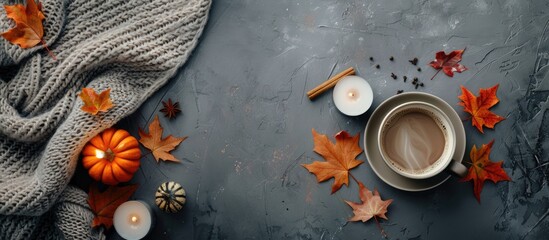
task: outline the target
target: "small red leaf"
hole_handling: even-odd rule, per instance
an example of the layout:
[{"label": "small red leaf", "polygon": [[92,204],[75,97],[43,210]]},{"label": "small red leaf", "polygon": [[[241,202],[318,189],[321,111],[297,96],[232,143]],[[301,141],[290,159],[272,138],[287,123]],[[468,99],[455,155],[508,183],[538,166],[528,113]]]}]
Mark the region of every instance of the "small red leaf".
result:
[{"label": "small red leaf", "polygon": [[436,53],[435,58],[431,63],[430,61],[430,66],[438,70],[436,74],[431,78],[431,80],[442,70],[448,77],[453,77],[455,71],[456,72],[460,73],[467,70],[468,68],[459,63],[462,59],[462,55],[465,49],[460,50],[455,50],[446,55],[444,51],[440,51]]}]

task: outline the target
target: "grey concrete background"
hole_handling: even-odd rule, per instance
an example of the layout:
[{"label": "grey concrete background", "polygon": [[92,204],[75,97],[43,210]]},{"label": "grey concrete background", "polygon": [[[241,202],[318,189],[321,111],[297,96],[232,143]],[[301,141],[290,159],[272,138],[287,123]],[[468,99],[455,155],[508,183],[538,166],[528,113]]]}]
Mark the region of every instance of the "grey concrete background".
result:
[{"label": "grey concrete background", "polygon": [[[380,239],[380,233],[373,221],[365,223],[346,223],[353,211],[342,200],[358,201],[358,187],[354,182],[330,196],[331,181],[317,184],[315,176],[299,165],[321,159],[313,150],[311,127],[330,136],[344,129],[353,134],[362,133],[373,109],[399,89],[413,92],[413,85],[390,79],[391,72],[400,76],[417,77],[427,85],[419,90],[439,96],[452,105],[463,118],[467,117],[458,104],[459,86],[464,85],[477,95],[478,89],[500,84],[498,96],[502,101],[491,110],[507,119],[481,135],[468,121],[464,121],[467,137],[466,156],[474,144],[480,145],[496,139],[490,159],[504,162],[503,166],[514,181],[495,184],[487,182],[481,195],[481,205],[474,199],[472,183],[452,179],[433,190],[414,193],[397,190],[381,182],[366,162],[351,172],[369,188],[377,188],[384,199],[395,199],[382,225],[392,239],[547,239],[549,232],[548,152],[549,148],[548,98],[549,94],[549,2],[542,0],[475,0],[453,1],[431,0],[380,0],[374,1],[342,0],[216,0],[213,4],[209,21],[199,45],[187,63],[171,81],[130,117],[119,124],[137,137],[137,128],[147,126],[161,107],[160,101],[170,98],[182,104],[183,114],[174,120],[159,118],[166,134],[189,137],[174,153],[182,163],[157,162],[149,155],[142,159],[142,166],[131,182],[141,184],[133,198],[153,204],[155,190],[163,181],[179,181],[188,192],[188,203],[180,214],[166,214],[155,208],[157,223],[148,239]],[[374,89],[374,106],[361,117],[347,117],[337,111],[328,92],[311,103],[304,93],[348,66],[355,67]],[[426,65],[438,50],[450,51],[467,47],[462,63],[470,69],[451,78],[441,74],[429,81],[435,70]],[[419,57],[420,73],[407,61]],[[389,62],[389,56],[395,56],[395,62]],[[363,153],[358,159],[366,160]]]}]

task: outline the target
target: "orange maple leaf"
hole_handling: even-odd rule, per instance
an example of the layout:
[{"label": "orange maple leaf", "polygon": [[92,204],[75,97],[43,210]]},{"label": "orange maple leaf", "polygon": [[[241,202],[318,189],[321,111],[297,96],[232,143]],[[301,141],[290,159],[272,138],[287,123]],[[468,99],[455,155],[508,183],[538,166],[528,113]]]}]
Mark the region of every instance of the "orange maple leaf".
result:
[{"label": "orange maple leaf", "polygon": [[126,202],[137,189],[138,185],[133,185],[121,187],[109,186],[104,192],[100,192],[96,184],[91,184],[88,195],[88,203],[95,216],[92,223],[92,227],[103,225],[108,229],[113,226],[113,216],[115,211],[122,203]]},{"label": "orange maple leaf", "polygon": [[472,125],[476,127],[483,134],[483,126],[494,129],[495,124],[505,119],[502,117],[495,114],[489,110],[492,106],[496,105],[499,101],[496,94],[499,84],[496,85],[487,89],[480,89],[480,95],[481,96],[477,97],[471,93],[468,89],[461,85],[462,94],[458,98],[462,101],[458,104],[464,107],[464,111],[471,115]]},{"label": "orange maple leaf", "polygon": [[359,182],[359,196],[362,202],[363,203],[356,203],[345,200],[346,203],[353,208],[354,216],[347,220],[350,221],[360,221],[365,222],[372,218],[379,217],[388,220],[388,218],[384,215],[387,211],[387,207],[392,203],[393,199],[386,200],[382,200],[377,190],[371,191],[364,186],[362,182]]},{"label": "orange maple leaf", "polygon": [[85,112],[95,115],[99,112],[106,112],[114,106],[110,98],[110,88],[105,90],[99,94],[96,93],[94,89],[90,88],[83,88],[79,96],[85,104],[80,108]]},{"label": "orange maple leaf", "polygon": [[490,180],[496,183],[500,181],[510,181],[510,178],[502,167],[501,168],[503,161],[497,162],[492,162],[489,157],[494,141],[493,139],[489,144],[483,144],[481,148],[478,151],[475,144],[470,152],[470,156],[472,163],[471,167],[469,169],[467,176],[462,179],[462,181],[468,181],[473,180],[474,188],[474,195],[480,204],[480,194],[483,188],[484,183],[486,180]]},{"label": "orange maple leaf", "polygon": [[15,21],[15,27],[3,33],[2,36],[11,43],[19,45],[22,48],[30,48],[35,46],[41,42],[44,47],[55,60],[55,57],[47,47],[43,39],[44,31],[42,21],[46,18],[41,10],[41,4],[36,4],[35,0],[27,0],[26,6],[21,4],[9,5],[5,5],[4,7],[7,17]]},{"label": "orange maple leaf", "polygon": [[140,137],[139,142],[145,147],[151,151],[153,155],[157,162],[161,160],[167,161],[171,161],[180,162],[173,155],[169,153],[171,151],[187,138],[187,137],[180,138],[174,137],[171,135],[161,140],[163,129],[159,122],[158,115],[156,115],[154,119],[149,126],[149,133],[145,133],[140,127],[139,132]]},{"label": "orange maple leaf", "polygon": [[393,199],[382,200],[377,190],[371,191],[364,186],[362,182],[358,182],[359,186],[359,196],[362,203],[355,203],[350,201],[344,200],[353,210],[354,216],[348,219],[348,221],[360,221],[365,222],[369,220],[373,217],[380,230],[383,237],[387,238],[387,235],[380,225],[378,220],[376,217],[382,218],[388,220],[386,216],[388,206],[392,203]]},{"label": "orange maple leaf", "polygon": [[322,156],[327,161],[323,162],[316,161],[311,164],[302,164],[308,171],[316,175],[318,182],[323,182],[333,177],[335,181],[332,186],[332,194],[340,189],[343,184],[348,185],[348,181],[349,170],[363,163],[362,161],[355,159],[363,150],[358,146],[360,133],[353,137],[352,137],[345,131],[341,131],[335,135],[336,141],[336,145],[332,144],[326,135],[318,134],[313,128],[312,130],[314,145],[314,151]]}]

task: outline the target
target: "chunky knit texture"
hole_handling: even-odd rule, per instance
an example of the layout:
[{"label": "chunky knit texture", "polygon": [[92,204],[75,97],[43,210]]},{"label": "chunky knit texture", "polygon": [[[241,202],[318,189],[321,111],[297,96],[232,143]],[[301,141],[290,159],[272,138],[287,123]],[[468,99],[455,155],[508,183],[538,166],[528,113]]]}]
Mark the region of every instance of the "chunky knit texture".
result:
[{"label": "chunky knit texture", "polygon": [[[86,202],[86,193],[68,185],[73,174],[83,145],[94,136],[136,110],[147,98],[164,84],[188,58],[205,25],[211,0],[77,0],[73,1],[53,0],[43,0],[45,40],[58,59],[54,61],[40,45],[30,49],[23,49],[0,38],[0,239],[86,239],[97,238],[90,226],[93,216]],[[115,106],[106,113],[93,116],[81,111],[82,102],[77,96],[83,87],[91,87],[100,92],[111,87],[111,97]],[[14,26],[13,22],[7,18],[4,10],[0,8],[0,33]],[[0,0],[0,4],[13,4],[13,1]]]}]

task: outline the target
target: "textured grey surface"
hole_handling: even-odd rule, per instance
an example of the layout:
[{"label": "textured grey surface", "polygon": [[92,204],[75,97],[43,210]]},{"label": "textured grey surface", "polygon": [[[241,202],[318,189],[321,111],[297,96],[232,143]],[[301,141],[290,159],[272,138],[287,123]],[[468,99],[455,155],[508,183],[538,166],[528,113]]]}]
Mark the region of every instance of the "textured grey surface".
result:
[{"label": "textured grey surface", "polygon": [[[467,117],[458,105],[459,86],[464,85],[476,94],[478,89],[500,84],[498,96],[502,101],[491,110],[507,119],[482,135],[466,120],[467,156],[473,144],[480,145],[496,139],[491,157],[495,161],[504,160],[503,166],[514,181],[495,184],[486,182],[479,205],[473,196],[472,184],[452,179],[432,190],[415,193],[401,191],[390,187],[380,180],[366,163],[351,172],[369,188],[378,188],[383,198],[395,199],[387,215],[390,220],[381,222],[391,239],[544,239],[549,233],[548,151],[549,147],[548,99],[549,93],[549,2],[509,0],[423,1],[322,1],[318,0],[284,1],[219,0],[214,2],[210,18],[200,44],[189,61],[172,81],[148,101],[140,110],[119,124],[137,136],[137,128],[146,126],[161,107],[160,101],[170,98],[181,103],[184,113],[173,121],[160,117],[166,133],[189,137],[174,153],[183,163],[158,163],[149,155],[142,160],[142,166],[132,181],[141,184],[134,197],[152,204],[155,189],[164,181],[173,180],[181,183],[188,192],[188,203],[180,214],[165,214],[156,209],[157,222],[150,239],[377,239],[381,236],[374,222],[346,223],[352,212],[342,199],[358,201],[357,185],[353,183],[330,196],[331,181],[319,184],[301,165],[321,158],[312,151],[311,127],[330,136],[341,130],[362,133],[373,108],[400,89],[413,91],[412,84],[391,80],[390,74],[417,76],[427,85],[419,90],[437,95],[451,104],[463,118]],[[349,66],[355,67],[374,89],[374,106],[361,117],[346,117],[335,109],[329,92],[311,103],[304,93],[332,75]],[[466,48],[462,62],[470,70],[450,78],[440,73],[433,81],[428,80],[436,71],[426,65],[437,51]],[[414,57],[420,58],[421,73],[406,61]],[[369,56],[375,57],[375,64],[368,60]],[[387,60],[392,54],[396,62]],[[366,160],[363,153],[358,159]]]}]

